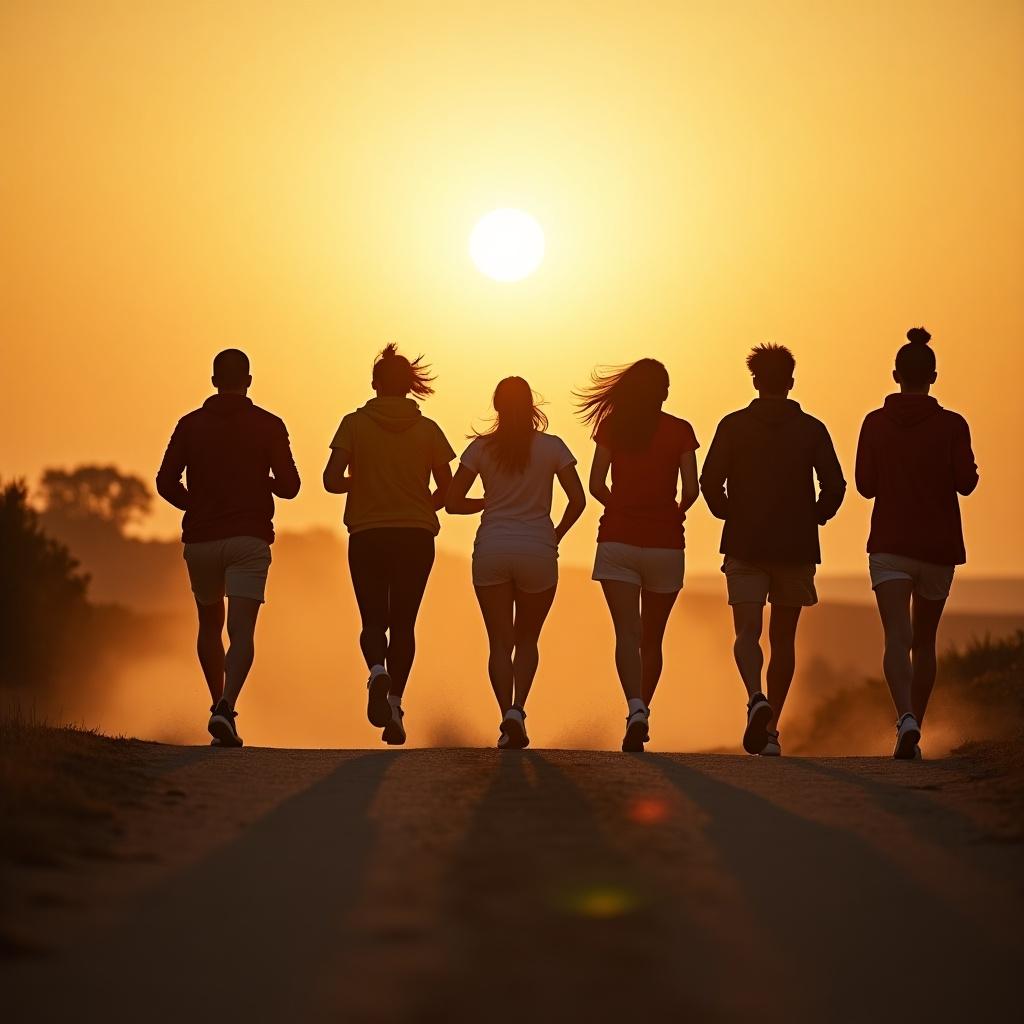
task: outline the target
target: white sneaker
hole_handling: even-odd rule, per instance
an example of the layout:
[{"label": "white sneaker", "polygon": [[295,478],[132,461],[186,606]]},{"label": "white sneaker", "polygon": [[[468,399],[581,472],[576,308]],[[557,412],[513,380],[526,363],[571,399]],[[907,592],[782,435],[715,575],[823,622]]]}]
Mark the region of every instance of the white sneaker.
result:
[{"label": "white sneaker", "polygon": [[382,738],[387,745],[403,745],[406,741],[406,733],[403,722],[404,712],[401,707],[389,704],[390,720],[383,729]]},{"label": "white sneaker", "polygon": [[759,753],[759,756],[777,757],[781,756],[781,746],[779,740],[779,734],[778,730],[768,730],[767,733],[768,738],[766,743]]},{"label": "white sneaker", "polygon": [[761,753],[768,741],[768,724],[772,716],[772,709],[763,693],[756,693],[750,699],[748,703],[747,723],[743,737],[743,749],[750,754],[757,754]]},{"label": "white sneaker", "polygon": [[649,734],[649,708],[639,708],[631,713],[626,720],[626,729],[621,747],[623,752],[643,752],[646,739]]},{"label": "white sneaker", "polygon": [[525,749],[530,743],[525,727],[525,712],[519,705],[513,705],[505,714],[500,726],[501,737],[498,744],[500,749]]},{"label": "white sneaker", "polygon": [[392,719],[391,706],[388,700],[388,695],[392,680],[383,665],[375,665],[372,669],[367,684],[368,693],[367,714],[369,722],[376,727],[381,728],[388,726]]},{"label": "white sneaker", "polygon": [[906,712],[899,720],[897,724],[897,735],[896,744],[893,754],[893,759],[906,760],[913,760],[921,737],[920,727],[914,715]]}]

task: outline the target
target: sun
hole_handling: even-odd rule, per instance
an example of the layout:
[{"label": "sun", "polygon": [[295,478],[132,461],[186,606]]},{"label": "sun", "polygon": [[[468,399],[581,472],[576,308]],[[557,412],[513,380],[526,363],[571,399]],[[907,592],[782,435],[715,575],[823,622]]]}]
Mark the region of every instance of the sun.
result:
[{"label": "sun", "polygon": [[538,222],[529,214],[521,210],[510,208],[500,208],[487,213],[475,225],[469,239],[469,252],[474,264],[483,274],[497,281],[510,282],[521,280],[535,271],[543,260],[545,249],[544,233]]}]

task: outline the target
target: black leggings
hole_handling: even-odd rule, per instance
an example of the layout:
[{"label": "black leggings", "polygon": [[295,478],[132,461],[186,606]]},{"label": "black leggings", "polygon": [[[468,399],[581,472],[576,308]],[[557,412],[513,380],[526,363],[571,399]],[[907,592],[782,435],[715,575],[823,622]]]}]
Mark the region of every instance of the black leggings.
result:
[{"label": "black leggings", "polygon": [[434,560],[434,536],[429,530],[416,528],[376,528],[350,535],[348,551],[349,565],[362,623],[360,646],[368,668],[376,664],[385,665],[392,680],[390,692],[398,697],[403,693],[415,654],[415,624],[421,601]]}]

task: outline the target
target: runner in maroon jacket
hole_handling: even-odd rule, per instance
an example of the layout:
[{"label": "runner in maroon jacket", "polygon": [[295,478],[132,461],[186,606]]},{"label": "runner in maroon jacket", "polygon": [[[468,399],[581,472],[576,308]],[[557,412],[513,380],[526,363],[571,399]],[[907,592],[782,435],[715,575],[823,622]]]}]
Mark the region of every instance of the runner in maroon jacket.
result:
[{"label": "runner in maroon jacket", "polygon": [[[252,380],[247,355],[232,348],[215,356],[212,381],[219,391],[199,408],[183,417],[174,430],[156,479],[157,492],[183,513],[182,534],[185,559],[198,611],[199,625],[197,652],[213,700],[209,729],[214,745],[237,747],[243,745],[235,727],[235,703],[253,661],[255,622],[265,591],[273,540],[274,497],[293,498],[301,486],[283,421],[253,404],[246,394]],[[229,648],[225,654],[222,636],[225,620],[226,595]]]},{"label": "runner in maroon jacket", "polygon": [[960,415],[941,407],[928,393],[938,374],[928,331],[921,327],[908,330],[908,342],[897,353],[893,376],[901,392],[887,396],[883,407],[868,414],[862,426],[856,460],[857,491],[874,501],[868,545],[870,575],[885,634],[884,670],[898,717],[894,759],[920,758],[921,727],[936,675],[936,633],[957,565],[966,562],[958,496],[971,494],[979,482],[967,422]]}]

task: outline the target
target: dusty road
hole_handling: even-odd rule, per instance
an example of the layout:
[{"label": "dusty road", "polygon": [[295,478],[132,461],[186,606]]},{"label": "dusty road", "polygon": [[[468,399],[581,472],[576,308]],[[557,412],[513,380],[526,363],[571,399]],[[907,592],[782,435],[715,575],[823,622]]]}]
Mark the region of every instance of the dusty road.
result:
[{"label": "dusty road", "polygon": [[723,755],[627,755],[573,751],[225,751],[145,745],[156,782],[150,797],[126,809],[117,857],[69,871],[25,875],[25,924],[46,951],[7,962],[0,970],[3,1016],[6,1021],[621,1021],[982,1021],[1017,1016],[1021,967],[1022,848],[994,829],[975,798],[980,783],[951,762],[905,764],[863,759],[760,759]]}]

